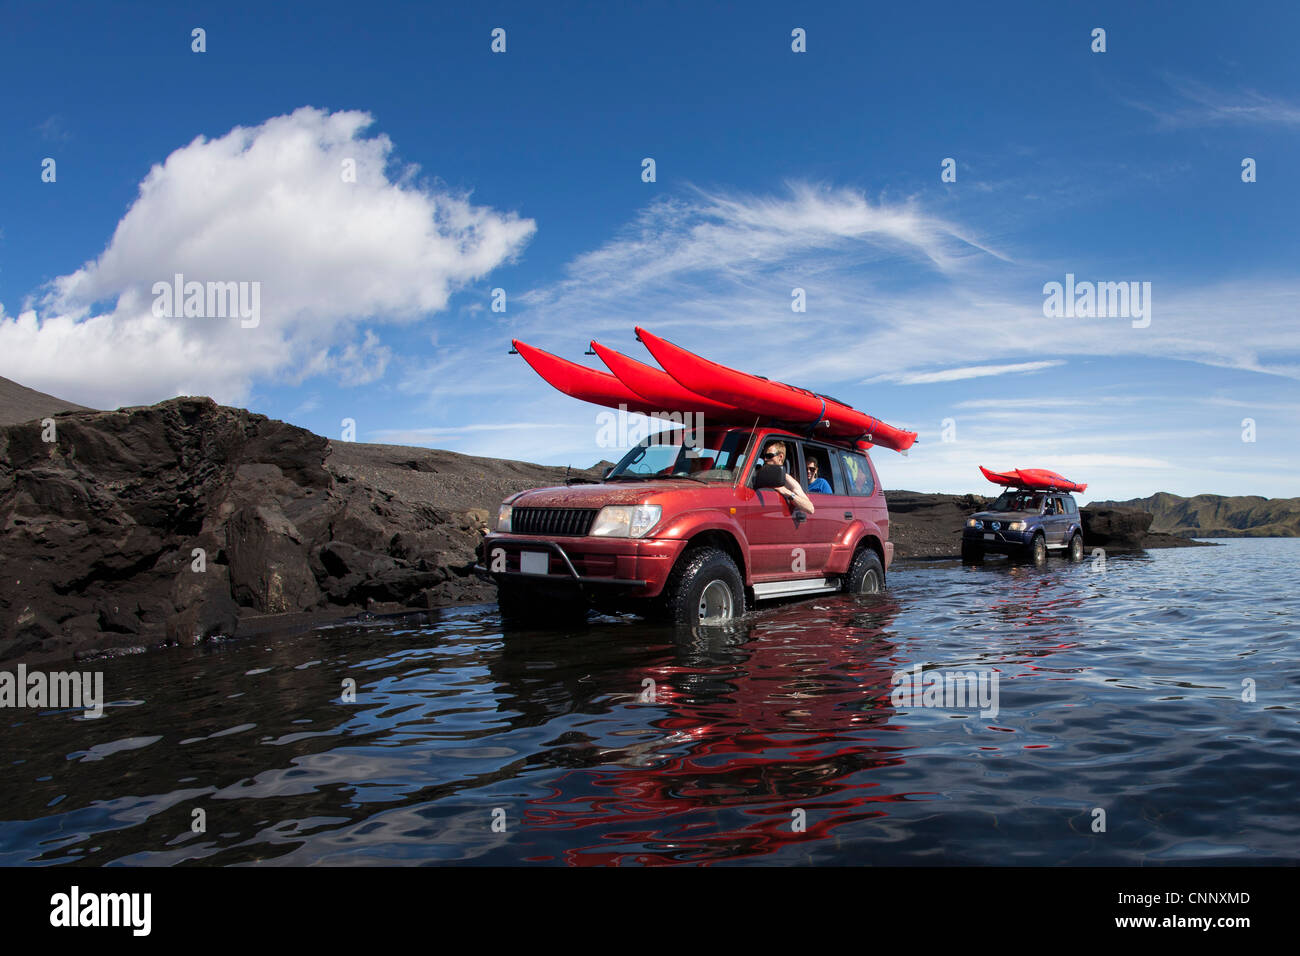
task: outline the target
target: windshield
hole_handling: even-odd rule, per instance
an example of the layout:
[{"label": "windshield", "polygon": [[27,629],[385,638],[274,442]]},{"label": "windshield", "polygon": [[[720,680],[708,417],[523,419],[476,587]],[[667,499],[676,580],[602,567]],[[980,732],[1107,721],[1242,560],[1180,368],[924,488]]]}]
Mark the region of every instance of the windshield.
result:
[{"label": "windshield", "polygon": [[[692,434],[681,429],[655,433],[629,451],[611,472],[606,480],[683,478],[712,483],[730,483],[734,480],[750,434],[747,430],[705,429],[701,440],[698,432]],[[698,439],[692,448],[682,443],[684,439]]]},{"label": "windshield", "polygon": [[1018,492],[1005,492],[987,509],[992,512],[1037,512],[1041,510],[1042,495],[1038,493],[1020,491]]}]

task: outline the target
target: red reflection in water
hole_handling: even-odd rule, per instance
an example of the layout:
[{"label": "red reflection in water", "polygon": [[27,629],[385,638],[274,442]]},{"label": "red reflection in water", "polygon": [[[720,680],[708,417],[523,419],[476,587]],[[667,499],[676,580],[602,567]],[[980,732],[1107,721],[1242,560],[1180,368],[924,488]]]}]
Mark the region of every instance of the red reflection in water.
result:
[{"label": "red reflection in water", "polygon": [[[564,774],[549,797],[530,800],[525,815],[528,828],[598,832],[599,843],[564,850],[563,859],[572,865],[696,863],[773,853],[785,847],[828,839],[843,825],[886,815],[889,803],[927,795],[881,792],[881,782],[863,779],[866,771],[903,764],[902,749],[882,742],[894,712],[890,701],[891,675],[903,665],[890,659],[896,649],[886,635],[899,607],[888,598],[879,598],[810,609],[806,604],[779,609],[739,634],[685,637],[674,662],[649,672],[656,685],[656,705],[669,711],[651,725],[665,733],[660,739],[607,754],[610,764]],[[802,833],[794,824],[802,813]]]}]

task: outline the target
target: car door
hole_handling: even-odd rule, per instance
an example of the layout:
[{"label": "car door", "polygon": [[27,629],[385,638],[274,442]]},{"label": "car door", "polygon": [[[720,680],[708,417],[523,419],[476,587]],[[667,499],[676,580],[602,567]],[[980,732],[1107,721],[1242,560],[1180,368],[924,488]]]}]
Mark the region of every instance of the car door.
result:
[{"label": "car door", "polygon": [[1064,498],[1066,510],[1065,511],[1066,517],[1064,542],[1068,546],[1074,530],[1080,526],[1080,519],[1078,513],[1077,504],[1071,495]]},{"label": "car door", "polygon": [[879,489],[876,475],[867,455],[861,451],[840,449],[839,454],[846,498],[839,499],[845,510],[860,521],[880,535],[888,554],[893,547],[888,543],[889,531],[889,514],[885,500]]},{"label": "car door", "polygon": [[[804,458],[802,474],[806,477],[809,457],[819,462],[819,477],[832,487],[830,492],[808,492],[808,482],[802,483],[815,510],[810,518],[812,546],[816,549],[816,567],[820,573],[845,573],[851,554],[837,554],[836,549],[853,517],[854,499],[849,496],[839,459],[839,450],[813,443],[803,443]],[[814,552],[809,552],[809,570],[813,568]]]},{"label": "car door", "polygon": [[[761,459],[757,457],[770,438],[756,444],[755,463],[750,466],[746,489],[752,497],[747,498],[743,524],[749,543],[753,579],[755,583],[821,575],[825,562],[825,555],[814,539],[815,530],[807,513],[790,505],[788,499],[773,489],[754,489],[753,484]],[[803,467],[803,462],[795,440],[781,436],[771,436],[784,441],[787,448],[786,473],[797,474]]]},{"label": "car door", "polygon": [[1046,543],[1053,546],[1063,546],[1065,534],[1069,519],[1065,512],[1064,502],[1059,495],[1049,495],[1045,500],[1045,508],[1047,501],[1051,503],[1052,514],[1044,519]]}]

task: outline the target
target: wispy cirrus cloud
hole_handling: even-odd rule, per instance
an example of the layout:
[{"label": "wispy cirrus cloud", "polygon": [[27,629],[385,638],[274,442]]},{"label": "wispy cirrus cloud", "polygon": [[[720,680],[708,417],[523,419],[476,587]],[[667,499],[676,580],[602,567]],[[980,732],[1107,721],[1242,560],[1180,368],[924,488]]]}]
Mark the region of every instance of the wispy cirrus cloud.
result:
[{"label": "wispy cirrus cloud", "polygon": [[1236,90],[1219,89],[1186,77],[1167,75],[1163,78],[1171,94],[1154,101],[1125,98],[1128,105],[1154,116],[1163,129],[1223,125],[1261,125],[1291,127],[1300,126],[1300,103],[1264,94],[1252,89]]},{"label": "wispy cirrus cloud", "polygon": [[622,311],[644,308],[646,299],[660,303],[703,282],[718,292],[737,295],[773,272],[808,278],[835,273],[847,262],[861,268],[872,263],[890,262],[941,274],[956,272],[974,262],[1008,258],[969,230],[922,210],[915,202],[873,202],[859,191],[792,182],[783,195],[749,195],[693,189],[687,196],[655,200],[613,239],[569,262],[564,279],[525,294],[519,301],[529,314],[525,324],[568,312],[578,305],[587,313],[595,306]]},{"label": "wispy cirrus cloud", "polygon": [[52,114],[35,128],[44,141],[59,144],[70,142],[73,137],[63,116],[59,114]]},{"label": "wispy cirrus cloud", "polygon": [[[1086,262],[1055,265],[1021,262],[1013,252],[997,251],[967,228],[929,214],[919,203],[875,204],[856,192],[795,184],[780,196],[694,193],[693,198],[655,201],[627,228],[595,250],[572,260],[565,278],[519,297],[523,310],[509,320],[510,334],[573,357],[592,335],[617,348],[629,348],[632,326],[639,323],[719,362],[785,381],[822,388],[856,384],[928,385],[1038,373],[1077,358],[1155,358],[1300,380],[1299,291],[1289,278],[1268,276],[1208,283],[1182,277],[1152,277],[1152,324],[1135,329],[1126,318],[1050,319],[1043,316],[1044,282],[1061,280],[1067,271],[1096,281]],[[802,289],[807,312],[791,312],[794,289]]]},{"label": "wispy cirrus cloud", "polygon": [[888,373],[864,380],[863,384],[887,382],[904,385],[923,385],[1002,375],[1031,373],[1066,364],[1063,360],[1045,360],[1010,364],[969,366],[922,372]]},{"label": "wispy cirrus cloud", "polygon": [[388,442],[420,444],[446,436],[495,431],[511,432],[526,430],[568,428],[567,424],[548,422],[531,421],[529,422],[501,422],[483,423],[461,426],[453,426],[410,429],[377,430],[373,435]]}]

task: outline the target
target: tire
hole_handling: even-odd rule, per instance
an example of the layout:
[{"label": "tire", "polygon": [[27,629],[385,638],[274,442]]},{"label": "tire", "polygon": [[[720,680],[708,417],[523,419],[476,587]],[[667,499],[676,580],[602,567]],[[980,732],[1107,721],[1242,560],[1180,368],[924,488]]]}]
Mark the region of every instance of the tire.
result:
[{"label": "tire", "polygon": [[982,562],[984,557],[983,547],[963,541],[961,547],[961,559],[964,564],[977,564]]},{"label": "tire", "polygon": [[1083,559],[1084,551],[1084,547],[1081,533],[1075,532],[1071,539],[1068,552],[1069,560],[1073,562],[1078,562]]},{"label": "tire", "polygon": [[879,557],[871,547],[863,547],[855,556],[847,574],[843,581],[843,591],[856,594],[880,593],[884,588],[885,573]]},{"label": "tire", "polygon": [[1036,565],[1041,565],[1047,562],[1047,551],[1044,533],[1039,532],[1035,534],[1029,547],[1029,557],[1032,563]]},{"label": "tire", "polygon": [[580,597],[559,597],[541,594],[530,588],[501,582],[498,586],[498,606],[503,623],[512,627],[530,627],[580,624],[586,620],[588,609],[586,602]]},{"label": "tire", "polygon": [[704,546],[687,552],[675,566],[664,589],[663,604],[664,615],[675,625],[692,626],[722,624],[742,615],[745,609],[744,586],[740,573],[731,557],[720,549]]}]

